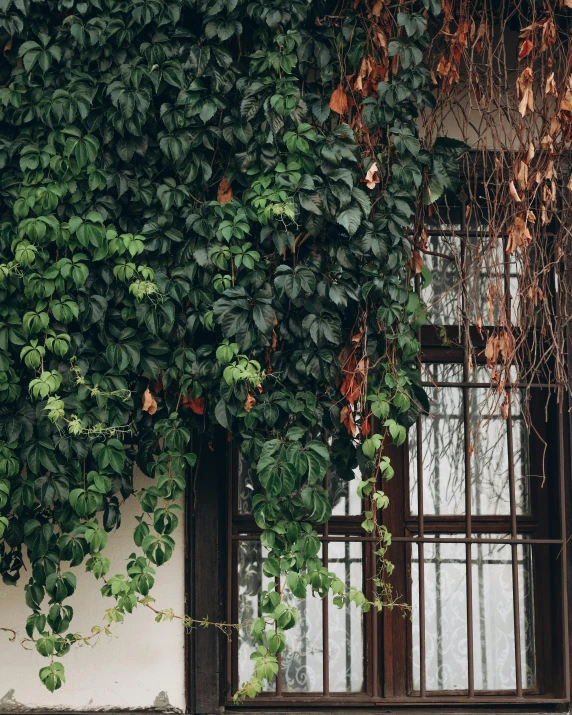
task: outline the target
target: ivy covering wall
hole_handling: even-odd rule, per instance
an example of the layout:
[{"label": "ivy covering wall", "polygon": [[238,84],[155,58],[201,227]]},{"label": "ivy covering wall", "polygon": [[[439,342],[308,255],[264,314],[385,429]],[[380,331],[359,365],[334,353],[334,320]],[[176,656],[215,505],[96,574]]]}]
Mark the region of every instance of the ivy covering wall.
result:
[{"label": "ivy covering wall", "polygon": [[[333,592],[338,605],[349,599],[364,609],[395,606],[386,551],[391,540],[376,514],[388,504],[375,478],[394,474],[383,445],[402,442],[426,399],[419,383],[417,331],[426,313],[413,285],[431,278],[411,242],[423,207],[456,186],[462,143],[444,139],[423,147],[418,131],[418,115],[435,104],[423,55],[429,44],[428,25],[440,11],[440,0],[408,0],[395,6],[379,0],[336,2],[324,0],[0,0],[0,167],[0,569],[7,584],[23,580],[30,615],[25,628],[39,654],[40,678],[51,692],[65,683],[64,656],[77,643],[113,626],[135,608],[150,606],[157,568],[172,556],[181,495],[193,472],[197,438],[218,424],[230,432],[245,459],[256,464],[260,488],[254,499],[254,514],[269,554],[263,570],[298,597]],[[350,591],[319,562],[317,529],[332,513],[322,481],[331,463],[345,479],[360,470],[359,492],[365,499],[364,529],[379,536],[377,594],[371,602],[357,588]],[[277,655],[284,647],[284,631],[296,623],[296,612],[272,589],[262,594],[262,616],[249,626],[258,639],[254,676],[235,697],[254,696],[277,671]],[[69,598],[76,586],[74,568],[87,568],[103,596],[104,619],[91,634],[75,634]],[[104,556],[108,533],[121,526],[121,502],[138,498],[142,510],[127,571]],[[133,495],[132,474],[136,462],[149,477],[148,486]],[[32,567],[23,571],[24,554]]]}]

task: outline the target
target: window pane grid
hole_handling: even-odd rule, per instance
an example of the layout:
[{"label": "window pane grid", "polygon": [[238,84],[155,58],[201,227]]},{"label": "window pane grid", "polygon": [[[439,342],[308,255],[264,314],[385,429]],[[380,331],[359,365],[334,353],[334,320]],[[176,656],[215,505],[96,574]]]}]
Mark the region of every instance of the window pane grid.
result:
[{"label": "window pane grid", "polygon": [[[402,544],[409,566],[409,590],[406,601],[414,606],[415,623],[409,626],[413,646],[408,667],[410,687],[401,697],[441,702],[512,702],[516,698],[554,697],[537,686],[536,660],[535,611],[533,555],[556,546],[550,553],[561,553],[565,537],[543,538],[557,532],[538,529],[538,519],[533,513],[528,473],[535,468],[527,463],[526,432],[513,402],[505,420],[499,421],[493,431],[503,444],[496,468],[476,475],[470,459],[480,454],[472,434],[475,422],[495,420],[495,409],[482,405],[485,389],[490,387],[482,372],[459,364],[451,380],[443,372],[448,363],[434,363],[443,365],[441,375],[431,372],[430,388],[439,396],[444,386],[461,395],[457,412],[451,411],[461,443],[462,491],[456,498],[465,509],[431,508],[428,513],[426,495],[430,482],[424,476],[424,433],[431,418],[420,417],[410,433],[410,482],[412,487],[402,523],[392,541]],[[261,700],[320,704],[320,696],[341,704],[348,695],[356,704],[398,702],[400,697],[384,697],[384,677],[377,665],[377,622],[387,624],[387,615],[370,614],[359,623],[359,634],[349,612],[339,611],[331,602],[310,597],[302,607],[302,620],[319,628],[304,627],[282,656],[279,681],[261,696]],[[352,585],[357,581],[351,570],[360,565],[348,550],[360,548],[365,588],[370,590],[375,539],[361,531],[361,503],[352,496],[354,483],[328,484],[335,506],[333,518],[319,533],[323,563],[331,570],[350,571]],[[232,508],[230,543],[259,542],[259,533],[249,509]],[[439,633],[438,622],[464,629],[465,638],[453,638],[454,644],[465,649],[460,679],[448,667],[447,631]],[[458,573],[455,617],[447,619],[444,576],[449,569]],[[439,569],[442,615],[437,619],[436,580]],[[483,455],[496,450],[499,442],[484,441]],[[317,601],[322,613],[312,611],[311,601]],[[485,508],[493,494],[497,508]],[[238,685],[237,672],[233,670],[233,688]],[[513,383],[514,402],[520,386]],[[447,549],[453,549],[454,558],[446,558]],[[432,505],[442,503],[432,495]],[[483,496],[483,484],[491,488]],[[526,387],[542,388],[547,386],[537,384]],[[562,486],[563,466],[559,471]]]},{"label": "window pane grid", "polygon": [[[512,560],[512,544],[477,544],[472,546],[472,557],[469,563],[472,576],[472,589],[468,591],[465,547],[460,542],[436,540],[432,543],[422,545],[424,560],[421,566],[415,545],[411,547],[413,624],[413,691],[420,694],[422,643],[426,642],[427,693],[437,693],[441,691],[470,693],[469,635],[471,627],[468,618],[467,602],[470,593],[474,607],[472,614],[472,628],[474,632],[474,688],[477,693],[516,691],[518,666],[521,670],[521,678],[528,693],[535,690],[535,654],[532,585],[532,545],[523,539],[518,546],[517,565],[520,577],[518,595],[520,611],[516,636],[522,638],[522,660],[519,667],[516,663]],[[418,585],[423,565],[427,598],[426,625],[422,624]]]},{"label": "window pane grid", "polygon": [[[480,630],[477,646],[474,641],[473,599],[480,595],[473,587],[473,549],[483,550],[473,536],[473,515],[504,514],[510,519],[510,543],[506,547],[510,552],[513,626],[513,644],[515,682],[511,688],[519,698],[523,692],[519,585],[518,544],[518,515],[528,511],[528,487],[519,489],[521,497],[517,505],[512,404],[501,424],[486,405],[479,406],[479,398],[488,397],[491,391],[472,384],[467,356],[462,364],[437,363],[425,367],[433,379],[433,387],[429,390],[433,403],[431,415],[418,417],[415,439],[410,439],[410,468],[411,482],[409,512],[416,517],[419,543],[410,554],[415,587],[412,592],[414,613],[413,640],[413,689],[423,697],[433,690],[464,690],[473,698],[475,694],[475,649],[483,653]],[[425,558],[444,549],[454,551],[459,585],[455,592],[456,606],[450,617],[442,622],[440,610],[441,567],[434,569],[435,558]],[[439,544],[439,534],[430,542],[425,535],[425,515],[427,507],[430,515],[436,518],[443,514],[460,526],[464,522],[465,537],[449,535],[449,544]],[[438,630],[438,649],[432,649],[431,627],[444,628],[449,629],[445,635],[450,645],[464,648],[464,659],[457,653],[449,653],[452,664],[465,663],[465,671],[456,673],[457,681],[450,687],[445,687],[447,669],[443,664],[442,632]],[[484,472],[478,460],[478,432],[483,431],[481,417],[485,423],[484,456],[490,452],[498,457],[492,466],[483,458]],[[464,638],[459,639],[454,629],[455,620],[464,625]],[[426,589],[433,585],[436,591],[435,599],[426,601]],[[526,481],[526,459],[520,459],[522,481]],[[486,678],[477,677],[477,691],[484,691]],[[475,378],[483,382],[483,368],[477,367]],[[518,445],[524,453],[528,447],[521,439]],[[426,609],[433,603],[436,607],[433,614]],[[480,572],[476,581],[477,590],[480,585]]]},{"label": "window pane grid", "polygon": [[[340,609],[333,604],[331,595],[323,600],[308,593],[307,599],[295,599],[299,614],[299,620],[295,627],[285,632],[287,646],[279,657],[279,672],[277,677],[264,687],[264,693],[279,697],[284,694],[319,693],[326,695],[333,693],[359,694],[365,692],[365,634],[363,613],[351,603]],[[263,576],[262,565],[267,551],[261,544],[257,535],[238,535],[235,540],[237,556],[237,622],[243,625],[238,635],[237,676],[239,683],[245,682],[252,675],[253,665],[250,656],[256,645],[247,625],[259,615],[259,600],[261,591],[268,588],[273,580]],[[364,543],[348,537],[335,542],[323,537],[321,553],[323,563],[343,581],[347,590],[352,586],[364,586]],[[285,591],[284,600],[289,603],[293,597]]]}]

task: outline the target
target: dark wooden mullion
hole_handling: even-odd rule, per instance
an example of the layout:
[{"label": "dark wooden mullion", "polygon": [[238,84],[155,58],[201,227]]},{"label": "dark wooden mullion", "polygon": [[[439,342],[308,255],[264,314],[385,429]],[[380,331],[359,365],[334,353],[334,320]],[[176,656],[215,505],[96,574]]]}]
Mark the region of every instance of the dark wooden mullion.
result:
[{"label": "dark wooden mullion", "polygon": [[[426,515],[424,519],[425,532],[429,533],[438,532],[464,533],[466,529],[466,523],[465,516],[439,515],[430,517]],[[493,533],[497,532],[511,534],[511,518],[509,514],[496,516],[471,516],[472,533]],[[517,515],[518,532],[534,534],[539,523],[538,518],[530,516]],[[414,533],[418,533],[417,521],[413,518],[405,519],[405,526]]]},{"label": "dark wooden mullion", "polygon": [[[234,543],[232,538],[233,528],[233,516],[238,499],[238,481],[235,477],[238,473],[238,456],[235,448],[227,447],[227,493],[230,501],[227,505],[226,524],[227,559],[230,559],[227,570],[227,623],[238,623],[238,599],[237,586],[235,594],[235,586],[238,576],[238,542]],[[239,634],[235,630],[227,640],[225,669],[226,673],[225,698],[230,697],[238,687],[238,644]]]},{"label": "dark wooden mullion", "polygon": [[[329,594],[322,600],[322,624],[323,668],[323,693],[325,697],[329,697]],[[322,558],[324,567],[329,570],[329,545],[327,540],[329,528],[328,521],[323,526],[323,534],[325,539],[322,545]],[[325,479],[325,487],[328,491],[329,483],[329,478],[327,473]]]},{"label": "dark wooden mullion", "polygon": [[[189,539],[190,549],[187,558],[193,560],[192,583],[193,598],[191,616],[198,619],[208,616],[210,620],[220,622],[226,620],[227,612],[225,605],[227,567],[225,531],[226,497],[227,488],[226,479],[227,456],[224,449],[212,451],[212,443],[226,444],[225,432],[221,429],[215,431],[214,436],[206,435],[202,438],[199,461],[193,485],[193,498],[188,501],[187,506],[190,511],[187,517],[193,537]],[[191,636],[191,659],[194,676],[190,704],[193,713],[198,715],[214,713],[218,710],[223,696],[221,690],[226,679],[222,667],[223,659],[222,633],[216,628],[193,629]]]},{"label": "dark wooden mullion", "polygon": [[[549,558],[545,557],[552,547],[540,547],[531,545],[532,555],[532,579],[534,616],[535,664],[538,690],[543,694],[552,690],[551,680],[554,670],[552,663],[553,657],[553,636],[549,614],[546,604],[551,602],[551,593],[550,589],[551,573]],[[530,396],[530,414],[534,428],[529,434],[529,458],[528,471],[530,475],[541,475],[545,466],[549,473],[556,473],[556,464],[551,462],[552,454],[548,453],[549,462],[543,465],[544,443],[546,439],[545,407],[548,394],[546,390],[534,390]],[[541,477],[530,477],[529,495],[531,511],[530,517],[517,516],[518,531],[523,534],[522,519],[533,519],[535,524],[532,536],[550,538],[550,524],[553,520],[550,515],[550,505],[557,498],[548,492],[554,488],[551,480],[543,487]]]},{"label": "dark wooden mullion", "polygon": [[[410,689],[410,620],[403,618],[399,609],[384,609],[377,619],[378,624],[379,642],[378,649],[383,678],[379,680],[380,693],[386,698],[407,696]],[[397,538],[405,535],[403,516],[409,499],[408,454],[406,449],[389,446],[387,452],[395,471],[395,477],[388,482],[384,482],[382,487],[389,497],[389,505],[382,513],[382,521],[392,535]],[[407,554],[410,547],[405,542],[394,541],[388,552],[388,557],[394,564],[395,568],[390,581],[396,595],[400,595],[403,601],[410,603],[409,572]]]}]

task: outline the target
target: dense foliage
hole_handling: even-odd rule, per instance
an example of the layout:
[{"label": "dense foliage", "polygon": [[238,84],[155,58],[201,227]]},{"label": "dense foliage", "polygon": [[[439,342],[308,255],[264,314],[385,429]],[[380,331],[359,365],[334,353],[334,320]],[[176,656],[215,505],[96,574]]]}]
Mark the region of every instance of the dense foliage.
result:
[{"label": "dense foliage", "polygon": [[[172,556],[181,494],[194,464],[194,437],[217,424],[231,431],[245,458],[255,464],[261,489],[254,499],[255,516],[270,554],[263,569],[299,597],[333,591],[340,603],[348,597],[364,608],[392,603],[385,552],[389,539],[375,516],[387,499],[375,486],[375,474],[392,475],[382,448],[387,437],[400,445],[425,398],[419,385],[416,332],[426,317],[411,278],[429,279],[409,240],[424,189],[427,204],[455,185],[461,143],[444,140],[424,149],[415,119],[434,102],[423,54],[428,45],[427,22],[440,11],[439,0],[409,1],[388,9],[383,2],[339,3],[317,0],[0,0],[1,43],[4,49],[0,95],[0,568],[6,583],[19,580],[24,548],[32,565],[25,592],[31,612],[26,629],[46,663],[39,676],[51,691],[63,685],[61,657],[83,636],[72,633],[72,609],[66,602],[77,584],[71,569],[82,564],[103,582],[102,594],[113,599],[106,621],[120,621],[139,604],[149,603],[156,568]],[[330,464],[347,480],[360,468],[360,492],[368,501],[363,527],[380,535],[379,592],[372,605],[359,590],[343,593],[343,584],[319,563],[317,527],[332,513],[323,481]],[[262,594],[263,615],[251,627],[259,642],[254,677],[237,696],[254,695],[275,672],[286,629],[295,624],[296,612],[273,590]],[[137,549],[123,574],[112,576],[104,550],[108,533],[121,525],[120,503],[132,494],[135,462],[151,480],[137,495],[142,513],[133,538]]]}]

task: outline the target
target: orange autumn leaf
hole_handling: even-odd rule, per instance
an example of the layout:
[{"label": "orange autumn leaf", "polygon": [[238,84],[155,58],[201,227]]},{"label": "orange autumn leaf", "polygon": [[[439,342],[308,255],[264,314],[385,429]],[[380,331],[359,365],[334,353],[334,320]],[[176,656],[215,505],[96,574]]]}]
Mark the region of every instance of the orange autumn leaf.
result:
[{"label": "orange autumn leaf", "polygon": [[245,411],[250,412],[252,408],[256,403],[256,401],[253,395],[249,394],[248,393],[247,398],[244,407]]},{"label": "orange autumn leaf", "polygon": [[348,99],[346,94],[340,83],[334,91],[330,99],[329,105],[331,110],[341,115],[343,115],[347,112],[348,108]]},{"label": "orange autumn leaf", "polygon": [[147,412],[151,415],[155,414],[157,410],[157,403],[155,398],[148,387],[143,395],[142,406],[142,410]]},{"label": "orange autumn leaf", "polygon": [[340,419],[341,423],[345,426],[349,434],[355,437],[357,433],[357,428],[354,420],[352,407],[350,405],[346,405],[341,409]]},{"label": "orange autumn leaf", "polygon": [[223,177],[218,187],[217,196],[217,201],[221,204],[227,204],[232,200],[233,196],[233,191],[231,186],[225,175]]},{"label": "orange autumn leaf", "polygon": [[204,397],[192,398],[186,397],[188,396],[183,396],[182,401],[183,406],[191,409],[195,414],[200,415],[204,414],[205,408],[205,402]]},{"label": "orange autumn leaf", "polygon": [[519,61],[525,58],[534,48],[534,44],[530,38],[527,38],[522,44],[519,52],[518,59]]},{"label": "orange autumn leaf", "polygon": [[347,399],[350,404],[352,404],[360,397],[361,393],[361,389],[353,374],[350,373],[346,375],[342,384],[340,390],[343,396]]}]

